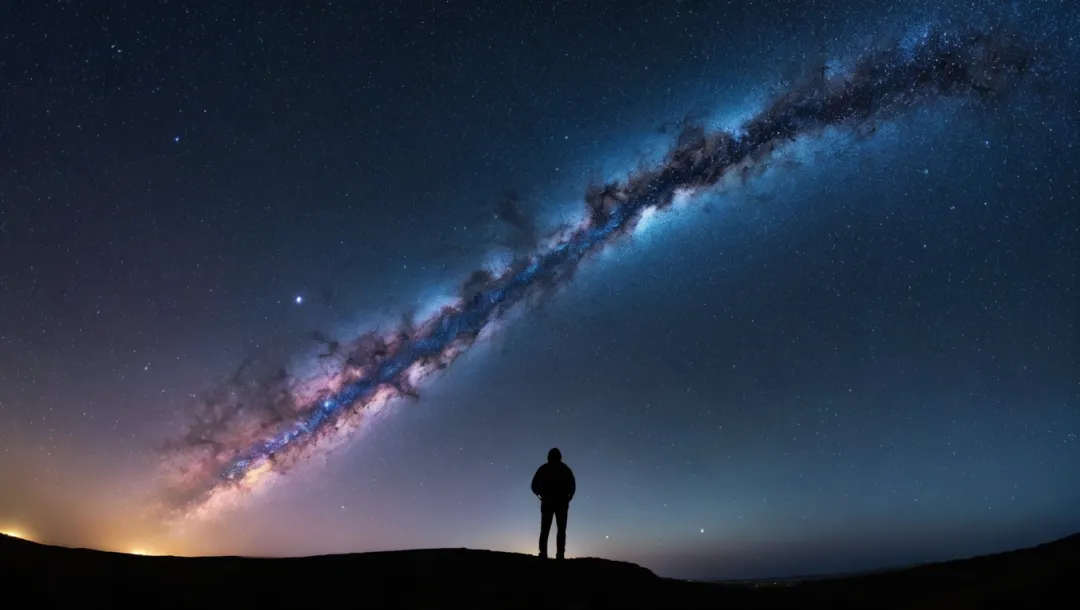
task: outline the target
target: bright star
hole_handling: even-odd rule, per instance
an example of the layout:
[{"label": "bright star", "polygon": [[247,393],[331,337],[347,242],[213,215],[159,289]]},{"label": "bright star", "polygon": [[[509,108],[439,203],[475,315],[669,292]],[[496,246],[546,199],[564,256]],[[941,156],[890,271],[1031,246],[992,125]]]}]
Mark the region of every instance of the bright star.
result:
[{"label": "bright star", "polygon": [[301,305],[303,301],[303,297],[298,295],[295,299],[295,303],[299,305],[300,303]]},{"label": "bright star", "polygon": [[177,136],[173,138],[175,143],[179,143],[181,137]]}]

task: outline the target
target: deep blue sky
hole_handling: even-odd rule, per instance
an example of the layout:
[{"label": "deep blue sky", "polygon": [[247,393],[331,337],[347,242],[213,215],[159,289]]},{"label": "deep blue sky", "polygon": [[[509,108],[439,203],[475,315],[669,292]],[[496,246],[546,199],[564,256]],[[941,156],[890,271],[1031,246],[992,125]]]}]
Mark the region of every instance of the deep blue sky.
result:
[{"label": "deep blue sky", "polygon": [[[688,112],[711,127],[733,127],[821,64],[838,65],[949,15],[905,2],[567,2],[484,7],[415,1],[351,8],[328,3],[60,3],[0,8],[0,307],[0,489],[0,529],[19,529],[41,540],[122,550],[290,555],[392,548],[462,546],[534,552],[538,511],[527,482],[550,446],[558,445],[580,481],[570,518],[570,554],[628,559],[676,577],[726,577],[847,570],[966,555],[1044,541],[1080,530],[1080,216],[1077,212],[1077,20],[1065,2],[979,3],[978,14],[1009,23],[1041,51],[1039,75],[999,103],[930,102],[860,138],[840,132],[794,143],[748,184],[701,196],[599,256],[540,311],[527,311],[425,388],[420,402],[395,405],[323,463],[292,474],[219,521],[172,535],[141,515],[157,480],[158,448],[179,433],[194,397],[232,373],[247,356],[303,366],[313,330],[346,337],[351,328],[425,307],[449,293],[514,234],[495,218],[496,203],[512,188],[544,231],[581,216],[585,186],[655,160]],[[957,3],[957,24],[975,19],[969,3]]]}]

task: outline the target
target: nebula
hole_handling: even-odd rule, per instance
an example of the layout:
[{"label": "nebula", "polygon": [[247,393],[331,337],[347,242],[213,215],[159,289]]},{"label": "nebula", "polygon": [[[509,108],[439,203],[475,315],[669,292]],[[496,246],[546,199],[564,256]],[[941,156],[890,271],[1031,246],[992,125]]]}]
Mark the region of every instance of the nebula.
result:
[{"label": "nebula", "polygon": [[[990,102],[998,99],[1034,68],[1034,56],[1009,36],[1000,33],[922,28],[886,49],[868,54],[846,71],[825,70],[774,99],[766,108],[734,131],[710,131],[700,126],[684,126],[662,163],[617,182],[589,187],[584,195],[585,210],[580,222],[553,236],[535,252],[513,259],[503,270],[476,270],[465,280],[456,298],[422,321],[405,320],[389,332],[370,331],[337,342],[317,335],[325,350],[313,357],[312,373],[303,381],[283,370],[252,372],[244,368],[228,383],[206,396],[186,434],[169,444],[166,463],[168,483],[162,504],[171,514],[186,517],[215,511],[228,498],[243,497],[268,475],[286,473],[302,460],[322,455],[352,437],[367,417],[392,400],[418,396],[418,383],[429,375],[448,366],[517,306],[527,305],[568,284],[583,261],[606,247],[617,244],[642,218],[661,213],[681,196],[711,188],[726,180],[740,182],[754,178],[777,149],[798,138],[812,137],[829,128],[850,129],[862,135],[872,134],[876,122],[889,119],[921,102],[949,96],[969,96]],[[499,212],[512,223],[531,233],[533,226],[508,203]]]}]

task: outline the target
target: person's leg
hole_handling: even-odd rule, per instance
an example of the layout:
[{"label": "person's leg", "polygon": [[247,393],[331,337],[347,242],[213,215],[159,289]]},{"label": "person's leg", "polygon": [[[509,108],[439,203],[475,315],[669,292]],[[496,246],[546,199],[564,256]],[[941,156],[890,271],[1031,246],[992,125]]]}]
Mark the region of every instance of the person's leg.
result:
[{"label": "person's leg", "polygon": [[560,506],[555,512],[555,517],[557,528],[557,559],[563,559],[565,554],[566,534],[568,511],[568,506]]},{"label": "person's leg", "polygon": [[540,557],[547,557],[548,542],[548,538],[554,514],[551,510],[545,507],[542,507],[541,512],[541,529],[539,541]]}]

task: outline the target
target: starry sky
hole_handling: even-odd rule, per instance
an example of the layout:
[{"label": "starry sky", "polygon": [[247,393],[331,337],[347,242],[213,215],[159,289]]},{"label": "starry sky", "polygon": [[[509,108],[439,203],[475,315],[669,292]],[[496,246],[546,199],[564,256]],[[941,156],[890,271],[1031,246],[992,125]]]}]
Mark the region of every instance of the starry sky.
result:
[{"label": "starry sky", "polygon": [[[455,3],[408,0],[393,3],[47,2],[0,6],[0,296],[0,529],[59,544],[174,554],[302,555],[402,548],[459,547],[535,552],[539,511],[528,482],[552,445],[560,447],[579,484],[570,513],[568,554],[631,560],[673,577],[734,578],[859,570],[1015,548],[1080,531],[1080,289],[1079,19],[1065,1],[928,3],[861,1]],[[737,127],[809,73],[850,60],[930,24],[961,25],[977,19],[1010,24],[1038,53],[1038,71],[993,104],[934,99],[859,133],[840,130],[791,141],[758,175],[655,216],[584,264],[567,286],[512,317],[421,389],[419,400],[392,401],[334,450],[304,463],[211,519],[166,526],[148,508],[168,484],[160,465],[204,396],[250,362],[301,370],[324,348],[311,336],[342,337],[442,303],[476,268],[533,246],[500,204],[510,199],[542,236],[582,217],[586,188],[658,162],[688,118],[716,130]]]}]

